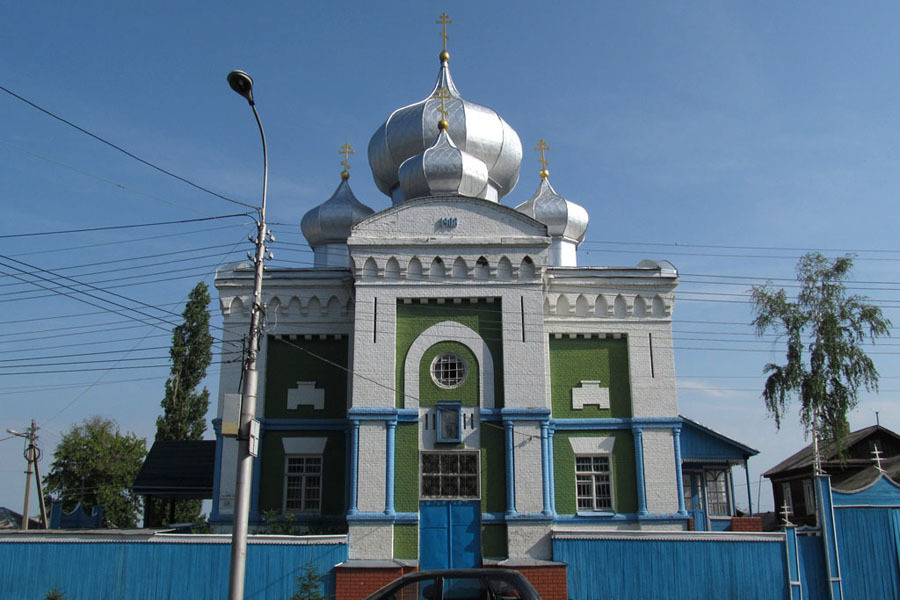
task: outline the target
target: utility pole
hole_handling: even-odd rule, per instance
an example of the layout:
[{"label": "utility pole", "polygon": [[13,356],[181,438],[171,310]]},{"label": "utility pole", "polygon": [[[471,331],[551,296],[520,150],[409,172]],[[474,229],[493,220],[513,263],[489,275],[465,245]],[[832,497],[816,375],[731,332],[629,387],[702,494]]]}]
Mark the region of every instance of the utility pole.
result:
[{"label": "utility pole", "polygon": [[36,432],[39,428],[36,425],[33,419],[30,427],[23,433],[8,429],[7,432],[15,436],[24,438],[28,441],[24,452],[24,456],[26,460],[26,478],[24,502],[22,517],[21,529],[26,531],[29,527],[29,514],[31,485],[32,475],[36,473],[37,492],[40,500],[41,520],[44,528],[47,529],[46,513],[38,464],[41,454],[40,450],[36,443],[37,437]]},{"label": "utility pole", "polygon": [[249,521],[250,489],[252,482],[253,458],[257,455],[256,447],[258,440],[258,422],[255,417],[258,382],[258,375],[256,362],[260,343],[260,320],[263,309],[261,299],[264,265],[267,249],[264,243],[275,240],[266,228],[267,153],[265,136],[252,94],[252,79],[246,72],[235,70],[226,77],[232,89],[247,100],[254,114],[262,140],[264,170],[263,179],[262,202],[258,210],[257,231],[254,260],[255,272],[247,355],[243,364],[243,382],[238,437],[238,458],[232,536],[228,600],[243,600],[246,562],[246,551]]}]

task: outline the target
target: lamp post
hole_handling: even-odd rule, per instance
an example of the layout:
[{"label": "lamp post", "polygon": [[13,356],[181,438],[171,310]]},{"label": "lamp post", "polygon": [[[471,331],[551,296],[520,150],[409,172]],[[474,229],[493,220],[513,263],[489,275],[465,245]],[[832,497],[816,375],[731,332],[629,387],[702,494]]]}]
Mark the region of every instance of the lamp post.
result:
[{"label": "lamp post", "polygon": [[258,125],[262,141],[264,170],[262,196],[262,203],[258,210],[257,231],[254,262],[255,272],[247,353],[243,365],[243,382],[238,437],[238,456],[231,552],[231,562],[228,600],[243,600],[244,590],[250,495],[255,448],[251,447],[251,432],[255,419],[258,376],[256,362],[260,339],[261,298],[266,239],[272,239],[271,233],[266,230],[266,198],[268,170],[266,140],[252,94],[253,79],[244,71],[236,70],[229,73],[227,80],[232,89],[248,101]]}]

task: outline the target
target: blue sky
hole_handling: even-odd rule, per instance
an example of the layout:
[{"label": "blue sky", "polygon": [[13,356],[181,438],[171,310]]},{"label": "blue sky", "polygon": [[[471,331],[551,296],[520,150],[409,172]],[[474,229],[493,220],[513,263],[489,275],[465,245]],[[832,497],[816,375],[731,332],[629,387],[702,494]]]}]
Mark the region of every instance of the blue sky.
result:
[{"label": "blue sky", "polygon": [[[750,463],[754,505],[757,475],[806,443],[793,418],[778,432],[759,398],[762,364],[782,359],[777,341],[752,337],[747,289],[767,278],[792,278],[795,261],[806,249],[853,251],[857,256],[856,280],[856,292],[870,296],[900,326],[896,194],[900,186],[900,95],[896,4],[753,3],[556,3],[406,2],[284,3],[268,6],[203,1],[190,3],[1,3],[0,34],[6,49],[0,85],[167,170],[227,197],[256,205],[261,185],[261,156],[255,123],[245,102],[229,90],[224,76],[235,67],[251,72],[270,155],[269,217],[276,235],[276,266],[305,266],[312,260],[298,227],[303,213],[328,198],[339,182],[339,148],[346,140],[355,147],[351,184],[359,200],[378,210],[390,204],[373,184],[364,153],[369,137],[392,111],[429,93],[438,69],[438,14],[450,13],[451,70],[462,96],[495,109],[518,131],[526,150],[519,184],[503,203],[517,206],[539,185],[537,155],[529,150],[542,138],[549,142],[550,180],[559,193],[587,208],[592,221],[579,257],[582,265],[634,265],[644,258],[668,258],[682,273],[674,315],[680,411],[761,451]],[[3,184],[0,255],[57,271],[139,301],[180,313],[187,294],[199,279],[211,283],[216,264],[240,259],[249,248],[247,219],[46,236],[28,233],[188,219],[241,212],[241,207],[173,180],[0,91],[0,180]],[[114,418],[122,429],[152,439],[165,377],[172,316],[157,312],[161,328],[153,328],[0,275],[0,381],[0,426],[22,430],[33,417],[41,428],[45,473],[60,433],[92,413]],[[871,350],[883,377],[879,396],[865,394],[850,423],[854,428],[873,424],[878,409],[882,424],[900,431],[897,343],[888,339]],[[21,442],[0,441],[1,505],[21,510],[23,484]],[[771,508],[771,487],[763,483],[762,506]],[[214,367],[207,382],[213,397],[218,386]],[[746,488],[739,477],[738,502],[746,505]],[[66,361],[80,364],[54,367],[28,366]],[[87,363],[112,357],[143,360]]]}]

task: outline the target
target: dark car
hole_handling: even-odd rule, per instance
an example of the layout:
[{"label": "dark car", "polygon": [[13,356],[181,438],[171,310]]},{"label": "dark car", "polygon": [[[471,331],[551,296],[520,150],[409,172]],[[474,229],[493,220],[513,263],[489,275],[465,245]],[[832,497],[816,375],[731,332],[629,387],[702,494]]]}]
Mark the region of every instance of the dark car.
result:
[{"label": "dark car", "polygon": [[366,600],[541,600],[534,588],[522,574],[512,570],[487,568],[489,569],[441,570],[416,572],[401,577],[367,597]]}]

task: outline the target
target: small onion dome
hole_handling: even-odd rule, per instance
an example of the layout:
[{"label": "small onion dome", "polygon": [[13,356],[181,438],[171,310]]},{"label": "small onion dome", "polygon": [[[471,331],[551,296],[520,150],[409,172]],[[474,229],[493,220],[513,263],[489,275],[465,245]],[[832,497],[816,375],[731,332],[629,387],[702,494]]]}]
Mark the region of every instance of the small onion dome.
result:
[{"label": "small onion dome", "polygon": [[451,77],[448,64],[449,56],[442,54],[440,71],[433,91],[427,99],[395,111],[373,135],[368,146],[368,156],[375,183],[382,192],[391,197],[394,205],[406,200],[400,185],[399,168],[407,159],[422,153],[431,146],[438,134],[441,100],[435,96],[443,87],[450,97],[445,97],[449,135],[457,147],[481,161],[488,169],[488,186],[485,199],[497,201],[512,190],[518,181],[523,148],[517,134],[494,110],[462,99]]},{"label": "small onion dome", "polygon": [[521,212],[545,224],[552,240],[550,255],[548,262],[551,266],[577,266],[576,249],[584,239],[589,221],[588,213],[583,207],[564,198],[555,191],[548,179],[543,176],[536,192],[528,201],[516,207],[517,211]]},{"label": "small onion dome", "polygon": [[410,199],[441,195],[459,195],[487,199],[488,187],[488,170],[485,164],[477,158],[457,148],[446,129],[442,129],[433,145],[420,154],[414,156],[403,162],[398,171],[400,187],[406,199]]},{"label": "small onion dome", "polygon": [[[372,209],[358,201],[351,190],[348,179],[342,176],[342,180],[332,196],[328,200],[306,213],[301,220],[301,229],[310,246],[315,251],[315,266],[348,266],[349,256],[346,245],[352,226],[374,212]],[[340,257],[336,264],[332,259],[332,255]]]}]

